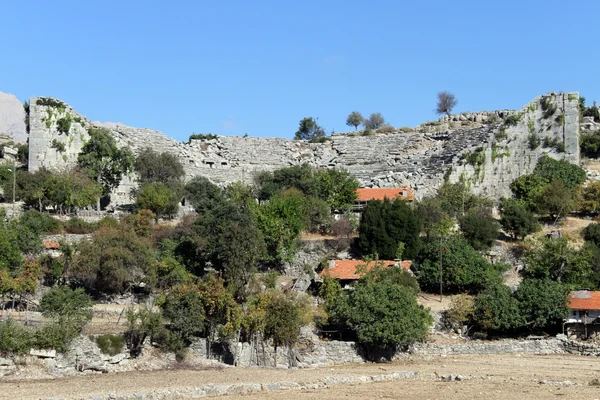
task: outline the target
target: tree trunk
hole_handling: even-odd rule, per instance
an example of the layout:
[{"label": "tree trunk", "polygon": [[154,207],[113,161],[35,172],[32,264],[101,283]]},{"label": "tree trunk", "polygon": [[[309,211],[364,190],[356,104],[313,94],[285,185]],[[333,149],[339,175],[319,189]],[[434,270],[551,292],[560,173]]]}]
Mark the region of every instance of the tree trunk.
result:
[{"label": "tree trunk", "polygon": [[[101,201],[101,196],[97,198],[97,202],[96,207],[97,205],[97,211],[100,212],[101,210],[100,199]],[[97,181],[100,185],[101,183],[101,176],[99,173],[97,177]]]},{"label": "tree trunk", "polygon": [[276,369],[277,365],[277,346],[274,346],[274,366]]}]

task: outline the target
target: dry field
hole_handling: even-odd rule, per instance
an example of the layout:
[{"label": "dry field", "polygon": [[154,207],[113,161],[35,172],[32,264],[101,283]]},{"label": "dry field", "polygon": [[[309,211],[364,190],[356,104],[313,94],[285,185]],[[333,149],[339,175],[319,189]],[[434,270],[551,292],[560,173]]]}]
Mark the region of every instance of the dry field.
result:
[{"label": "dry field", "polygon": [[[246,395],[221,397],[228,400],[289,399],[302,400],[322,399],[331,400],[343,398],[352,399],[384,399],[407,398],[416,400],[425,399],[574,399],[600,399],[600,387],[589,385],[590,381],[600,377],[600,363],[597,358],[578,356],[497,355],[493,356],[474,356],[419,358],[409,358],[405,361],[386,364],[369,364],[349,365],[330,368],[294,370],[247,368],[234,368],[195,370],[176,370],[80,376],[50,380],[0,380],[0,399],[81,398],[90,399],[97,395],[142,393],[149,394],[155,391],[181,389],[210,384],[270,383],[279,382],[317,382],[329,376],[366,376],[390,374],[396,371],[419,371],[419,378],[388,382],[353,384],[336,384],[324,389],[263,392]],[[465,380],[448,382],[439,378],[448,374],[461,375]]]}]

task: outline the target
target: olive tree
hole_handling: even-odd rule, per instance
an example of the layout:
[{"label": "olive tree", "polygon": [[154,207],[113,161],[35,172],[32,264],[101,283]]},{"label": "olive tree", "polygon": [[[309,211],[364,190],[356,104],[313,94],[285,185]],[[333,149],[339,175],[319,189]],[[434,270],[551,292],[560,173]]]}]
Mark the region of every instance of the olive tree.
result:
[{"label": "olive tree", "polygon": [[449,116],[453,109],[457,105],[457,101],[455,95],[447,91],[442,91],[437,94],[437,101],[436,114],[445,114]]}]

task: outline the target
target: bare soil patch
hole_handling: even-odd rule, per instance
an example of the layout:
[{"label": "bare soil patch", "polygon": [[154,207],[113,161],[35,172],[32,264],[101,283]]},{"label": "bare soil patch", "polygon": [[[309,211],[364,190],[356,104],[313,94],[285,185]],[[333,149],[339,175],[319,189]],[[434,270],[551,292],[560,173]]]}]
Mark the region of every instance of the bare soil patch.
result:
[{"label": "bare soil patch", "polygon": [[[600,398],[600,388],[588,385],[592,379],[600,377],[600,365],[595,358],[579,356],[491,355],[475,355],[473,356],[420,358],[409,357],[401,362],[382,364],[369,364],[347,365],[330,368],[293,370],[246,368],[232,368],[201,370],[176,370],[120,373],[72,377],[49,380],[13,381],[6,379],[0,380],[0,399],[79,398],[91,398],[96,395],[147,393],[165,389],[174,390],[213,384],[296,382],[315,382],[329,376],[367,376],[387,374],[397,371],[420,371],[420,378],[403,381],[359,384],[338,384],[319,390],[264,392],[241,396],[227,396],[223,399],[285,399],[289,398],[333,400],[343,398],[359,399],[388,398],[433,399],[547,399],[560,397],[570,399],[589,399]],[[440,380],[447,374],[461,375],[465,380],[448,382]]]}]

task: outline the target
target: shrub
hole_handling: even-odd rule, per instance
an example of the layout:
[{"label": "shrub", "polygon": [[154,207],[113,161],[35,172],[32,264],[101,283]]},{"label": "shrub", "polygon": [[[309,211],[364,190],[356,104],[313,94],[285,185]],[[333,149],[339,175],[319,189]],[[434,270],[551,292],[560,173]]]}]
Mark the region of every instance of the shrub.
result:
[{"label": "shrub", "polygon": [[585,134],[581,136],[580,147],[581,151],[587,155],[588,157],[592,157],[597,158],[600,154],[600,134],[596,133],[591,134]]},{"label": "shrub", "polygon": [[325,143],[332,140],[331,137],[323,136],[318,136],[311,138],[310,142],[313,143]]},{"label": "shrub", "polygon": [[585,227],[583,231],[583,236],[584,240],[589,241],[600,247],[600,224],[596,223],[592,223]]},{"label": "shrub", "polygon": [[353,232],[353,228],[351,222],[347,218],[343,217],[338,220],[335,220],[331,225],[331,229],[332,235],[340,237],[340,236],[349,237]]},{"label": "shrub", "polygon": [[521,114],[519,113],[508,116],[503,123],[507,126],[516,126],[521,119]]},{"label": "shrub", "polygon": [[98,228],[97,224],[93,222],[88,222],[78,217],[71,217],[65,224],[65,232],[73,234],[87,234],[95,232]]},{"label": "shrub", "polygon": [[499,233],[499,223],[491,216],[491,210],[480,207],[468,211],[465,215],[460,218],[459,222],[460,228],[465,238],[474,249],[479,250],[489,250],[496,240]]},{"label": "shrub", "polygon": [[528,136],[528,145],[529,149],[533,151],[534,150],[538,148],[541,144],[541,138],[535,133],[530,133]]},{"label": "shrub", "polygon": [[498,141],[502,141],[506,139],[507,139],[508,135],[507,136],[506,128],[505,126],[501,126],[498,130],[498,131],[495,135],[495,139]]},{"label": "shrub", "polygon": [[92,298],[84,292],[82,288],[78,288],[74,290],[65,286],[56,286],[44,294],[40,302],[39,310],[44,317],[53,319],[61,326],[69,326],[78,332],[82,329],[85,324],[91,320],[92,316]]},{"label": "shrub", "polygon": [[523,239],[530,234],[539,231],[541,227],[534,214],[529,210],[524,202],[511,198],[509,199],[502,199],[500,205],[500,213],[501,217],[500,224],[505,231],[515,239]]},{"label": "shrub", "polygon": [[543,96],[541,102],[541,106],[543,113],[543,117],[547,119],[553,116],[557,110],[557,106],[553,103],[552,105],[551,96]]},{"label": "shrub", "polygon": [[188,140],[188,144],[189,143],[193,140],[201,140],[201,141],[217,139],[218,137],[218,135],[214,134],[191,134]]},{"label": "shrub", "polygon": [[143,344],[147,337],[153,340],[163,326],[160,313],[153,311],[145,306],[137,310],[131,308],[126,311],[127,325],[127,329],[125,333],[125,337],[126,343],[131,355],[135,358],[141,354]]},{"label": "shrub", "polygon": [[66,114],[66,116],[58,119],[57,122],[57,129],[60,133],[64,134],[68,134],[70,130],[72,120],[70,114]]},{"label": "shrub", "polygon": [[57,108],[66,108],[66,104],[62,101],[51,98],[41,97],[39,97],[36,101],[36,105],[43,106],[45,106]]},{"label": "shrub", "polygon": [[43,326],[37,329],[34,333],[32,339],[32,347],[39,349],[54,349],[59,352],[66,352],[69,348],[69,344],[74,338],[78,336],[80,332],[71,325],[55,322]]},{"label": "shrub", "polygon": [[9,318],[9,319],[0,321],[0,354],[14,354],[14,355],[27,353],[31,346],[31,332],[20,324]]},{"label": "shrub", "polygon": [[125,337],[121,335],[113,335],[108,334],[104,335],[101,335],[95,338],[95,341],[102,353],[107,355],[114,356],[120,353],[125,345]]},{"label": "shrub", "polygon": [[66,151],[66,147],[64,143],[57,141],[57,139],[52,139],[52,141],[50,147],[51,148],[55,149],[56,151],[60,153],[64,153]]},{"label": "shrub", "polygon": [[379,133],[387,134],[394,133],[396,132],[396,128],[390,125],[385,125],[380,127],[376,130],[378,134]]},{"label": "shrub", "polygon": [[525,322],[520,313],[519,303],[512,295],[510,288],[501,284],[497,284],[490,287],[475,297],[475,320],[478,326],[485,331],[507,331],[516,329],[522,326]]},{"label": "shrub", "polygon": [[452,299],[449,307],[445,314],[445,319],[451,326],[455,330],[461,331],[463,326],[468,324],[472,321],[474,312],[474,302],[473,297],[465,293],[454,296]]},{"label": "shrub", "polygon": [[63,228],[63,225],[61,221],[56,219],[50,215],[33,210],[27,210],[19,219],[19,225],[33,231],[36,235],[45,234],[56,234],[61,232]]}]

